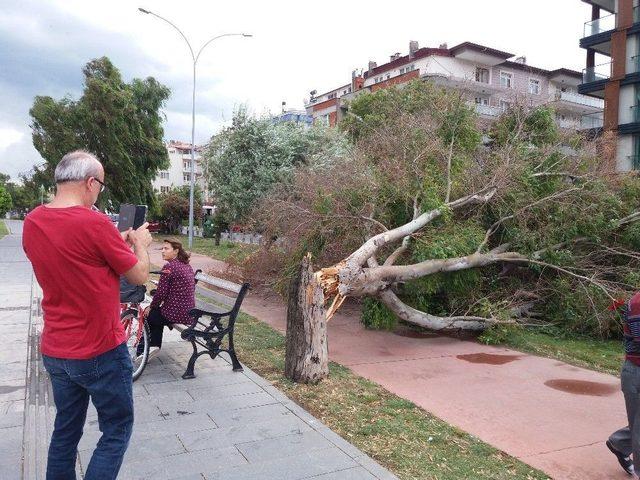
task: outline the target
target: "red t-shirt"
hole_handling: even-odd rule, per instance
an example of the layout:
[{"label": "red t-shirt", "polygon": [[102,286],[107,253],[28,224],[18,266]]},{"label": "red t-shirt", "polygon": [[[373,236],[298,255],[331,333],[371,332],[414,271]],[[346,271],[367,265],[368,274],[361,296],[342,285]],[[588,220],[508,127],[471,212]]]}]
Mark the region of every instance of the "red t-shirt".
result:
[{"label": "red t-shirt", "polygon": [[125,341],[125,335],[120,321],[119,276],[133,267],[138,262],[136,257],[106,215],[81,206],[62,208],[51,208],[40,206],[26,216],[23,231],[23,248],[33,267],[37,279],[43,291],[42,307],[44,314],[44,327],[41,344],[42,353],[51,357],[74,359],[87,359],[111,350]]}]

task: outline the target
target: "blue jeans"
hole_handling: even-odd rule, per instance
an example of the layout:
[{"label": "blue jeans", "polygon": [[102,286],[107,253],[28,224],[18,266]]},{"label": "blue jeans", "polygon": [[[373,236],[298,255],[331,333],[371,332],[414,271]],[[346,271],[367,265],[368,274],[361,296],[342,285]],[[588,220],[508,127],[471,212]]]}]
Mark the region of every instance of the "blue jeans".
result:
[{"label": "blue jeans", "polygon": [[53,394],[57,412],[48,455],[46,480],[76,480],[75,468],[78,444],[82,435],[90,397],[98,414],[99,429],[102,433],[85,474],[85,480],[116,480],[133,429],[134,411],[132,387],[132,363],[125,343],[111,350],[96,357],[84,360],[54,358],[43,355],[43,363],[51,379]]}]

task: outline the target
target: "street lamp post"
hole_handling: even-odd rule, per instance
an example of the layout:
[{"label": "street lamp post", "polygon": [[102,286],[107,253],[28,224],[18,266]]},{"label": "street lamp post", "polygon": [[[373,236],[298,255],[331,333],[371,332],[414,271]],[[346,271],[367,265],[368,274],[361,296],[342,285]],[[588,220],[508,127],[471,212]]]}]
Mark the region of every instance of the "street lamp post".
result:
[{"label": "street lamp post", "polygon": [[192,248],[193,239],[194,217],[194,198],[195,176],[195,106],[196,84],[196,68],[197,62],[203,50],[214,41],[220,38],[231,36],[251,37],[253,35],[242,33],[226,33],[212,37],[201,46],[196,54],[184,33],[174,24],[165,18],[153,12],[142,8],[137,8],[140,12],[151,15],[165,22],[175,29],[180,34],[187,44],[192,59],[193,73],[192,104],[192,118],[191,141],[190,186],[189,211],[189,223],[188,246]]}]

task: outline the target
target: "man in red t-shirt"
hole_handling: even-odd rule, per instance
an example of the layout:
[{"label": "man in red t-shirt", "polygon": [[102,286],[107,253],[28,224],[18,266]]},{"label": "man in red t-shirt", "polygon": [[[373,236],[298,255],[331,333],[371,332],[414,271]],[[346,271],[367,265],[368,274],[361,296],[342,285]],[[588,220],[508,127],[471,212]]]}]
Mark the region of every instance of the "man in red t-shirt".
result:
[{"label": "man in red t-shirt", "polygon": [[44,329],[42,334],[41,349],[44,365],[50,375],[57,412],[48,454],[47,479],[75,479],[75,467],[78,443],[81,437],[90,398],[98,413],[99,428],[103,434],[99,441],[86,471],[85,479],[116,479],[131,435],[133,421],[132,365],[120,319],[119,290],[119,276],[123,274],[130,283],[142,285],[148,280],[149,260],[147,249],[152,239],[145,225],[134,231],[118,232],[107,216],[91,208],[105,187],[104,170],[100,162],[88,152],[76,151],[64,156],[55,169],[56,195],[52,202],[34,209],[25,219],[23,233],[23,247],[43,292]]}]

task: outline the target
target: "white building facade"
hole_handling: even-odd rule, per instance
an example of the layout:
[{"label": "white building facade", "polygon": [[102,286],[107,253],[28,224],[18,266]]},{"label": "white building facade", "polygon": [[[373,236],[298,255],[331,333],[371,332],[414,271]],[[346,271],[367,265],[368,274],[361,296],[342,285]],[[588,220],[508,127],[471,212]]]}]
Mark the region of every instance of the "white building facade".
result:
[{"label": "white building facade", "polygon": [[514,54],[467,42],[448,49],[445,43],[436,48],[419,48],[418,43],[412,40],[409,45],[409,54],[403,56],[399,53],[392,54],[388,62],[379,66],[374,62],[369,62],[368,69],[363,72],[353,71],[352,82],[320,95],[311,92],[312,96],[305,106],[308,114],[316,121],[333,126],[347,113],[349,101],[365,91],[374,92],[379,89],[402,85],[415,79],[429,80],[437,84],[463,91],[480,116],[488,120],[495,119],[513,103],[518,102],[534,106],[548,104],[554,107],[559,127],[581,130],[602,127],[603,100],[579,94],[577,90],[582,80],[582,74],[568,69],[547,70],[528,65],[524,57],[514,58]]},{"label": "white building facade", "polygon": [[[170,140],[166,145],[170,163],[168,169],[159,171],[156,177],[152,183],[154,190],[158,193],[167,193],[172,189],[190,185],[191,171],[191,144],[182,142]],[[195,182],[202,190],[205,197],[205,202],[209,200],[209,195],[206,186],[206,181],[204,173],[204,163],[201,155],[202,147],[195,146]]]}]

